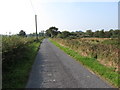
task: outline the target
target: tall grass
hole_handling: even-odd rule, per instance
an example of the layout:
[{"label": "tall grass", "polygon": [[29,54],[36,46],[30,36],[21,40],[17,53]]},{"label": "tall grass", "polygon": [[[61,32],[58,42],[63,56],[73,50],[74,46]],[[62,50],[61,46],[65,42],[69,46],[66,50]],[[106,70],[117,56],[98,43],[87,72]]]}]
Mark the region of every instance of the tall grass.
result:
[{"label": "tall grass", "polygon": [[3,52],[8,52],[16,48],[21,48],[28,44],[29,43],[34,42],[32,41],[36,38],[29,38],[16,36],[6,37],[8,36],[3,36],[2,39],[2,52],[5,53]]},{"label": "tall grass", "polygon": [[2,44],[3,47],[2,52],[3,55],[2,60],[2,77],[3,75],[2,86],[4,88],[24,88],[27,82],[27,81],[29,74],[30,70],[35,59],[35,57],[37,53],[38,49],[43,38],[40,38],[38,42],[35,42],[35,38],[26,38],[15,36],[11,37],[3,37]]},{"label": "tall grass", "polygon": [[[66,39],[54,38],[53,40],[57,42],[63,46],[68,47],[74,50],[80,54],[80,55],[85,56],[91,57],[96,59],[102,64],[108,67],[113,67],[115,71],[118,71],[118,68],[119,58],[118,58],[120,49],[118,47],[117,41],[115,40],[113,40],[105,38],[106,39],[100,38],[102,39],[98,38],[100,39],[94,38],[96,39],[92,38],[88,38],[74,39],[69,40],[71,39]],[[107,41],[115,41],[111,44],[112,43],[107,43]]]},{"label": "tall grass", "polygon": [[62,44],[62,46],[60,43],[56,43],[60,41],[54,41],[57,39],[50,39],[50,41],[61,49],[69,55],[71,56],[82,63],[84,65],[89,68],[94,72],[99,75],[103,78],[107,80],[113,85],[116,87],[119,87],[119,78],[118,73],[113,70],[113,68],[109,67],[107,67],[101,64],[94,58],[89,57],[80,55],[79,53],[74,50],[69,48],[70,47],[67,47]]}]

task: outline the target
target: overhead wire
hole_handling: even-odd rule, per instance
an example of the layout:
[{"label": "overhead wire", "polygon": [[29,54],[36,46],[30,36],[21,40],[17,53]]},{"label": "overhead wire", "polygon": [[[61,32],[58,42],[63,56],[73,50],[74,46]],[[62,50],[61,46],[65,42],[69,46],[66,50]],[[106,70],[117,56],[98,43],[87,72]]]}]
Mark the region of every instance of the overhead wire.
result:
[{"label": "overhead wire", "polygon": [[31,4],[31,6],[33,10],[33,11],[35,14],[36,16],[36,14],[33,4],[31,0],[29,0]]}]

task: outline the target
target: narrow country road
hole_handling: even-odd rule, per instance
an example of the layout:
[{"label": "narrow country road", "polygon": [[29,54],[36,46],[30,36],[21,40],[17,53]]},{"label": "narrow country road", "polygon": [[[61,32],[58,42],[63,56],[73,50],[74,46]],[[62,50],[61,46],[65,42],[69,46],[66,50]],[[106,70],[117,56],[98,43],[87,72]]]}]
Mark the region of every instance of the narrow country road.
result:
[{"label": "narrow country road", "polygon": [[40,49],[38,53],[35,61],[32,68],[28,82],[26,86],[26,88],[111,88],[111,86],[106,83],[97,76],[89,71],[78,62],[73,59],[58,48],[52,44],[52,43],[47,40],[49,39],[44,39],[41,45]]}]

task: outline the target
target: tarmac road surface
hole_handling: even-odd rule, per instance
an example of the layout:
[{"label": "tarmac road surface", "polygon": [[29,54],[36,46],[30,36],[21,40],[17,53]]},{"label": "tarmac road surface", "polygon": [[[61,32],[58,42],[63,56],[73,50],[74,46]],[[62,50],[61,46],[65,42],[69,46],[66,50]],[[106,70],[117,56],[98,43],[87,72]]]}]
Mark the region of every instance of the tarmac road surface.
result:
[{"label": "tarmac road surface", "polygon": [[26,88],[109,88],[113,87],[111,86],[104,81],[102,80],[96,75],[85,68],[85,67],[75,60],[62,51],[50,42],[49,41],[48,39],[44,39],[40,47],[40,49],[37,55],[31,71],[30,74],[28,82],[26,86]]}]

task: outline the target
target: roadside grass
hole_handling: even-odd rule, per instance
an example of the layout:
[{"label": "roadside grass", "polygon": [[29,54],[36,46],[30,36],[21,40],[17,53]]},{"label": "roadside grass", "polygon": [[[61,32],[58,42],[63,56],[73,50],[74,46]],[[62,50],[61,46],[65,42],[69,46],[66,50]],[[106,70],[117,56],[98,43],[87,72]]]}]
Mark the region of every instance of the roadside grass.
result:
[{"label": "roadside grass", "polygon": [[[16,59],[17,59],[16,62],[11,65],[8,66],[6,70],[7,71],[3,71],[3,77],[2,84],[2,88],[25,88],[25,86],[27,82],[29,74],[29,73],[31,69],[37,53],[39,45],[40,45],[40,42],[34,42],[26,46],[26,48],[25,48],[20,51],[19,52],[19,56],[16,56],[15,60]],[[4,69],[4,64],[3,67]]]},{"label": "roadside grass", "polygon": [[120,44],[120,42],[119,38],[111,38],[113,39],[108,39],[101,42],[103,44],[112,45],[116,45],[118,48]]},{"label": "roadside grass", "polygon": [[113,71],[113,68],[110,68],[103,65],[98,62],[95,58],[91,58],[83,56],[82,56],[73,50],[67,47],[62,46],[56,42],[50,39],[49,39],[52,43],[58,47],[66,53],[71,56],[82,64],[86,67],[89,68],[95,73],[99,76],[100,76],[104,79],[108,81],[109,83],[115,87],[119,87],[119,82],[118,84],[119,80],[118,76],[119,74],[118,73]]}]

